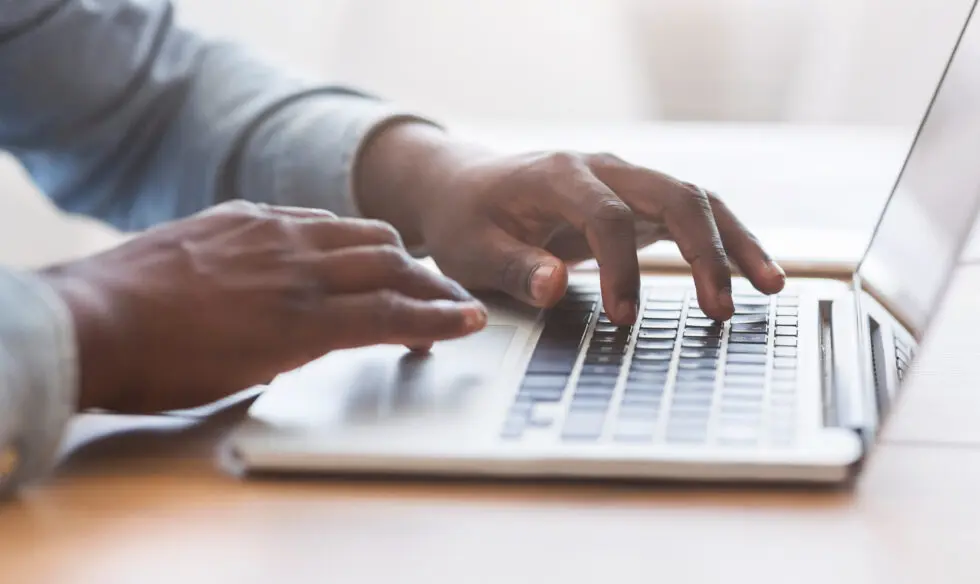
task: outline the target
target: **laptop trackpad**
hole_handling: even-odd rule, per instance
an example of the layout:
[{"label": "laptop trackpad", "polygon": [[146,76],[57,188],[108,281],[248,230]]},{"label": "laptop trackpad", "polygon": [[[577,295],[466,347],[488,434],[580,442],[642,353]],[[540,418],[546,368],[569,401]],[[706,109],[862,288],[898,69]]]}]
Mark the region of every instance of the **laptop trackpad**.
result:
[{"label": "laptop trackpad", "polygon": [[459,415],[487,398],[487,390],[501,380],[507,352],[514,340],[518,327],[510,325],[490,325],[480,332],[461,339],[437,343],[429,354],[414,354],[403,347],[381,346],[336,352],[277,379],[270,388],[254,405],[250,413],[252,417],[277,426],[302,427],[385,425],[401,422],[415,422]]}]

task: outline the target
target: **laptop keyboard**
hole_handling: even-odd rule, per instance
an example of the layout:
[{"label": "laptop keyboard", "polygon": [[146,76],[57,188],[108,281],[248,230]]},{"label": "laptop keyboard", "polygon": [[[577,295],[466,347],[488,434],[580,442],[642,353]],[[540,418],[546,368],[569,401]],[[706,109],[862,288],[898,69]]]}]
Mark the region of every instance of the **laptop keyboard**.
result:
[{"label": "laptop keyboard", "polygon": [[543,331],[503,425],[501,437],[515,441],[534,432],[546,432],[564,441],[750,446],[761,444],[790,445],[794,439],[796,412],[796,385],[798,322],[798,297],[786,293],[772,297],[754,293],[735,293],[735,316],[727,323],[714,322],[699,309],[693,290],[654,290],[646,294],[637,324],[624,328],[612,324],[601,308],[598,291],[571,290],[558,305],[546,313]]}]

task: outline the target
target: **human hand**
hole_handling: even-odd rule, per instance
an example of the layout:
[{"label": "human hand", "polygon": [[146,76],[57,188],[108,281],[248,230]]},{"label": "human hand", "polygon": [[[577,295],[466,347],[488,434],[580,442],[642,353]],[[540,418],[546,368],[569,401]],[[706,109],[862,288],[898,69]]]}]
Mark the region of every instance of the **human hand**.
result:
[{"label": "human hand", "polygon": [[377,344],[421,346],[475,332],[486,324],[486,310],[457,284],[410,259],[393,227],[378,221],[339,219],[327,212],[253,205],[235,202],[151,230],[114,249],[85,259],[45,270],[42,275],[66,301],[75,319],[81,361],[81,406],[131,412],[150,412],[198,406],[261,383],[334,350]]},{"label": "human hand", "polygon": [[440,131],[420,124],[403,124],[383,132],[365,152],[358,185],[363,206],[382,218],[394,208],[393,222],[409,242],[423,244],[445,274],[471,289],[499,289],[538,307],[550,306],[564,294],[568,279],[566,264],[597,258],[605,307],[614,323],[629,324],[637,318],[639,279],[637,248],[666,238],[675,241],[692,270],[700,306],[705,313],[718,320],[730,318],[734,309],[731,294],[731,260],[762,293],[777,293],[784,286],[785,274],[719,198],[696,187],[652,170],[636,166],[611,155],[552,152],[504,156],[454,142]]}]

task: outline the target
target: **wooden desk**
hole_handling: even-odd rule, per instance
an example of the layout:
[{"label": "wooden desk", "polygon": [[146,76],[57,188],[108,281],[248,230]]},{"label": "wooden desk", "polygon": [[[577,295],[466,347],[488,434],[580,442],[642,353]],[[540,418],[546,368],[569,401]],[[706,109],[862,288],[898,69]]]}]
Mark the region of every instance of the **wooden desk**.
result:
[{"label": "wooden desk", "polygon": [[980,265],[962,269],[945,312],[934,343],[923,352],[909,390],[867,472],[855,491],[746,490],[717,488],[498,485],[316,481],[242,482],[216,472],[211,460],[212,446],[242,412],[233,408],[206,420],[101,418],[81,419],[74,433],[77,445],[56,480],[27,494],[23,501],[0,509],[0,582],[144,583],[391,582],[497,583],[504,582],[838,582],[976,582],[980,569],[976,546],[980,533],[980,432],[980,395],[975,368],[980,345],[973,341],[980,323]]}]

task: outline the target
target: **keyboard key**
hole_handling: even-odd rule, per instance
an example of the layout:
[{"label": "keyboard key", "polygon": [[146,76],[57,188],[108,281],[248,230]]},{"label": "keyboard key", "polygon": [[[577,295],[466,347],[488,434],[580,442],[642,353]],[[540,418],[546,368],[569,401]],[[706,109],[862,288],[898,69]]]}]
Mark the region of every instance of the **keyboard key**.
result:
[{"label": "keyboard key", "polygon": [[766,333],[768,329],[768,324],[764,322],[762,323],[736,323],[731,325],[730,330],[733,333]]},{"label": "keyboard key", "polygon": [[614,377],[618,376],[621,369],[620,366],[612,365],[584,364],[581,370],[581,376],[605,376]]},{"label": "keyboard key", "polygon": [[747,314],[768,314],[769,309],[768,305],[735,304],[734,309],[734,314],[738,315]]},{"label": "keyboard key", "polygon": [[678,331],[665,329],[657,330],[643,329],[641,325],[641,329],[638,335],[638,339],[641,340],[675,339]]},{"label": "keyboard key", "polygon": [[520,389],[519,397],[535,402],[560,402],[564,394],[563,389],[534,388]]},{"label": "keyboard key", "polygon": [[688,348],[683,348],[680,352],[680,358],[684,359],[717,358],[720,356],[720,349],[714,348],[700,348],[696,349]]},{"label": "keyboard key", "polygon": [[792,326],[775,326],[775,336],[790,336],[795,337],[798,333],[798,327]]},{"label": "keyboard key", "polygon": [[590,346],[587,351],[587,354],[605,354],[622,355],[625,351],[626,345],[624,344],[621,346],[614,344],[598,344],[600,345]]},{"label": "keyboard key", "polygon": [[754,403],[761,404],[764,396],[760,394],[755,394],[741,393],[739,394],[726,394],[722,396],[722,403]]},{"label": "keyboard key", "polygon": [[572,412],[566,419],[562,429],[562,438],[566,440],[595,440],[599,438],[602,433],[605,417],[605,413],[587,412]]},{"label": "keyboard key", "polygon": [[796,376],[796,369],[775,369],[772,373],[772,378],[780,380],[795,380]]},{"label": "keyboard key", "polygon": [[795,381],[777,380],[773,380],[770,385],[770,389],[773,394],[795,394],[797,389]]},{"label": "keyboard key", "polygon": [[725,365],[726,378],[730,375],[744,375],[764,377],[766,369],[765,364],[729,363]]},{"label": "keyboard key", "polygon": [[637,419],[622,419],[617,422],[613,435],[613,440],[621,442],[647,442],[652,441],[655,427],[649,420]]},{"label": "keyboard key", "polygon": [[688,311],[687,316],[690,318],[710,318],[699,308],[695,307],[691,307]]},{"label": "keyboard key", "polygon": [[631,364],[630,369],[631,372],[665,372],[669,370],[670,362],[668,361],[638,361],[634,360]]},{"label": "keyboard key", "polygon": [[640,328],[644,330],[676,330],[679,326],[679,320],[665,320],[661,319],[653,320],[643,319],[640,324]]},{"label": "keyboard key", "polygon": [[799,298],[794,296],[788,295],[780,295],[778,298],[778,305],[782,307],[798,307],[799,303]]},{"label": "keyboard key", "polygon": [[605,365],[612,364],[618,364],[622,362],[622,355],[587,355],[584,362],[588,364],[601,364]]},{"label": "keyboard key", "polygon": [[700,380],[691,381],[687,380],[678,380],[674,388],[675,395],[682,394],[712,394],[716,391],[715,384],[713,380],[708,381]]},{"label": "keyboard key", "polygon": [[722,329],[718,326],[713,328],[705,328],[701,329],[697,328],[686,328],[684,332],[684,337],[689,338],[695,337],[696,338],[720,338],[722,334]]},{"label": "keyboard key", "polygon": [[776,347],[797,347],[797,339],[794,337],[776,337],[774,342]]},{"label": "keyboard key", "polygon": [[537,374],[527,374],[522,381],[522,387],[527,388],[554,388],[563,389],[566,385],[568,381],[568,375],[563,375],[545,374],[541,375]]},{"label": "keyboard key", "polygon": [[695,427],[681,427],[669,428],[666,437],[666,441],[673,444],[696,443],[704,442],[706,438],[706,427]]},{"label": "keyboard key", "polygon": [[719,409],[722,418],[726,418],[745,423],[752,420],[756,423],[761,420],[762,402],[736,402],[722,400]]},{"label": "keyboard key", "polygon": [[629,333],[629,327],[619,327],[619,326],[607,323],[601,323],[596,325],[595,330],[596,333]]},{"label": "keyboard key", "polygon": [[721,338],[686,338],[682,340],[682,347],[687,348],[719,348],[721,345]]},{"label": "keyboard key", "polygon": [[725,444],[751,444],[756,442],[759,438],[759,431],[755,428],[743,426],[737,426],[733,427],[723,427],[719,428],[716,437],[719,442]]},{"label": "keyboard key", "polygon": [[797,367],[797,362],[795,358],[785,358],[778,357],[774,359],[773,367],[776,369],[793,369]]},{"label": "keyboard key", "polygon": [[765,364],[767,361],[767,356],[763,353],[730,353],[726,357],[728,363],[755,364]]},{"label": "keyboard key", "polygon": [[647,295],[647,300],[652,301],[683,301],[686,296],[686,290],[682,289],[672,289],[667,288],[663,289],[652,289]]},{"label": "keyboard key", "polygon": [[634,346],[638,350],[672,350],[675,342],[674,340],[657,340],[639,339]]},{"label": "keyboard key", "polygon": [[753,294],[733,294],[733,300],[735,304],[754,305],[769,305],[770,301],[769,297],[763,295]]},{"label": "keyboard key", "polygon": [[678,363],[678,369],[681,370],[699,369],[706,370],[715,370],[718,364],[718,360],[713,358],[702,358],[700,359],[681,359]]},{"label": "keyboard key", "polygon": [[636,383],[641,384],[645,383],[651,386],[661,386],[666,383],[668,376],[667,370],[666,369],[662,371],[653,371],[631,370],[629,373],[627,378],[628,384]]},{"label": "keyboard key", "polygon": [[758,313],[754,314],[735,314],[731,319],[731,324],[765,323],[767,323],[768,319],[767,313]]},{"label": "keyboard key", "polygon": [[672,399],[671,408],[689,408],[687,409],[709,408],[713,400],[713,394],[709,393],[687,393],[683,394],[675,394]]},{"label": "keyboard key", "polygon": [[716,369],[695,369],[691,370],[687,369],[679,369],[676,374],[676,378],[678,381],[713,381],[716,377]]},{"label": "keyboard key", "polygon": [[635,350],[633,357],[634,361],[638,360],[643,361],[670,361],[673,356],[673,350]]},{"label": "keyboard key", "polygon": [[644,420],[648,423],[657,419],[660,415],[660,402],[651,402],[634,402],[622,404],[619,410],[619,419]]},{"label": "keyboard key", "polygon": [[777,317],[782,316],[798,316],[798,308],[794,307],[782,306],[782,305],[777,308],[776,313]]},{"label": "keyboard key", "polygon": [[576,393],[587,391],[605,393],[611,394],[616,386],[617,378],[605,378],[599,379],[589,378],[587,379],[580,379],[576,385]]},{"label": "keyboard key", "polygon": [[767,341],[767,334],[732,333],[729,337],[729,344],[765,344]]},{"label": "keyboard key", "polygon": [[681,310],[648,310],[643,313],[643,320],[679,320],[681,316]]},{"label": "keyboard key", "polygon": [[595,333],[590,340],[590,346],[601,345],[618,346],[625,347],[628,343],[630,336],[626,334],[611,333]]},{"label": "keyboard key", "polygon": [[726,389],[731,388],[764,388],[764,375],[726,375],[723,384]]},{"label": "keyboard key", "polygon": [[775,357],[797,357],[797,349],[794,347],[789,347],[775,346],[773,352]]},{"label": "keyboard key", "polygon": [[649,301],[644,307],[645,311],[663,310],[676,311],[681,311],[683,307],[683,301]]},{"label": "keyboard key", "polygon": [[798,317],[776,317],[776,325],[779,326],[794,326],[794,327],[798,326]]},{"label": "keyboard key", "polygon": [[764,344],[728,344],[728,353],[729,357],[734,354],[760,354],[765,355],[769,348]]},{"label": "keyboard key", "polygon": [[691,318],[689,317],[686,321],[686,327],[693,328],[707,328],[716,327],[720,328],[721,325],[716,321],[712,319],[706,318]]}]

